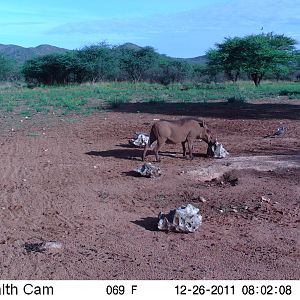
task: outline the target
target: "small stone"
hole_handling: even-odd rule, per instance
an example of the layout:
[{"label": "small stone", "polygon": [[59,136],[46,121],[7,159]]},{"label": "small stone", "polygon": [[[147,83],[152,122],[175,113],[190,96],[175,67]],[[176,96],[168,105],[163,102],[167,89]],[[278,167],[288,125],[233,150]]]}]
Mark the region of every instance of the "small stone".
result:
[{"label": "small stone", "polygon": [[271,200],[269,200],[271,199],[265,196],[261,196],[261,200],[265,202],[270,203]]},{"label": "small stone", "polygon": [[202,203],[206,203],[208,201],[203,197],[202,196],[199,198]]},{"label": "small stone", "polygon": [[26,243],[25,242],[24,247],[27,252],[27,253],[34,252],[43,252],[47,250],[57,250],[62,249],[62,245],[60,242],[52,241],[47,241],[49,242],[43,241],[45,242],[33,243]]}]

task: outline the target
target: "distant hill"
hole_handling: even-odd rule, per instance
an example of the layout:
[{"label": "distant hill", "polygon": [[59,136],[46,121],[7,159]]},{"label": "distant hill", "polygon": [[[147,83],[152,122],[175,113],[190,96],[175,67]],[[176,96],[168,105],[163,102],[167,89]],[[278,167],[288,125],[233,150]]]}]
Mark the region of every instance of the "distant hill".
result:
[{"label": "distant hill", "polygon": [[208,62],[206,61],[208,61],[206,56],[205,55],[201,56],[200,56],[192,58],[173,58],[177,60],[185,61],[191,64],[204,65]]},{"label": "distant hill", "polygon": [[[189,63],[194,64],[205,65],[207,62],[207,58],[204,54],[203,56],[200,56],[192,58],[179,58],[169,57],[172,59],[183,61],[185,61]],[[142,47],[137,45],[133,43],[126,43],[117,47],[119,48],[132,49],[137,51],[141,49]]]},{"label": "distant hill", "polygon": [[33,58],[37,56],[41,56],[53,53],[62,53],[68,51],[67,49],[57,47],[45,44],[46,45],[40,45],[36,47],[33,47],[27,48],[15,45],[6,45],[0,44],[0,54],[2,54],[20,63],[24,63],[25,61]]},{"label": "distant hill", "polygon": [[123,44],[118,46],[117,48],[122,49],[130,49],[138,51],[139,50],[143,48],[133,43],[125,43]]},{"label": "distant hill", "polygon": [[[36,47],[31,47],[27,48],[15,45],[8,45],[0,44],[0,54],[3,54],[8,57],[20,63],[24,63],[25,61],[33,58],[39,56],[55,53],[62,53],[68,51],[68,49],[60,48],[55,46],[44,44],[45,45],[40,45]],[[206,64],[207,60],[206,56],[200,56],[192,58],[177,58],[169,57],[173,59],[185,61],[192,64]],[[120,48],[126,48],[128,49],[139,50],[143,48],[133,43],[125,43],[117,47]]]}]

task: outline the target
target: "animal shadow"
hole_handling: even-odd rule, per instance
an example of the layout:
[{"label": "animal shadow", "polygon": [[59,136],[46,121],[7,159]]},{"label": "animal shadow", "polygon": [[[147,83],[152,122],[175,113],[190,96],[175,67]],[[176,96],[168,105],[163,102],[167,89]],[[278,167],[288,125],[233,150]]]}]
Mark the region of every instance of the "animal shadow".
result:
[{"label": "animal shadow", "polygon": [[111,149],[113,150],[99,151],[90,151],[85,153],[86,155],[104,157],[112,157],[124,159],[133,160],[141,160],[142,153],[140,150],[132,149]]},{"label": "animal shadow", "polygon": [[139,219],[141,220],[132,221],[130,222],[135,224],[139,226],[140,226],[149,231],[158,231],[158,226],[157,228],[158,222],[158,218],[150,217],[147,217],[143,218]]}]

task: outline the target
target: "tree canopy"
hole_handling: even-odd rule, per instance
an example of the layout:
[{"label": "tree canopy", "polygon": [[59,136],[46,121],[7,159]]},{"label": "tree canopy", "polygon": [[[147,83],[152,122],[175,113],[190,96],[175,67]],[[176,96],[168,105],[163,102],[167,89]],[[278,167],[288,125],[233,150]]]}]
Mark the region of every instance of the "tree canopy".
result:
[{"label": "tree canopy", "polygon": [[60,84],[90,82],[118,80],[126,80],[135,82],[145,80],[168,84],[172,82],[184,80],[190,70],[189,64],[185,62],[175,60],[159,54],[151,47],[127,48],[129,47],[113,47],[104,43],[100,43],[102,44],[85,47],[79,50],[62,53],[51,54],[29,60],[24,64],[22,72],[25,78],[28,83],[49,85]]},{"label": "tree canopy", "polygon": [[243,70],[253,81],[256,86],[258,86],[265,75],[270,72],[274,73],[287,68],[292,64],[294,56],[293,52],[295,48],[296,41],[289,37],[282,35],[278,35],[271,33],[266,34],[262,33],[257,35],[249,35],[242,38],[238,37],[230,38],[225,38],[225,42],[216,45],[216,49],[210,49],[207,53],[209,61],[207,67],[213,71],[218,71],[222,70],[231,80],[236,81]]}]

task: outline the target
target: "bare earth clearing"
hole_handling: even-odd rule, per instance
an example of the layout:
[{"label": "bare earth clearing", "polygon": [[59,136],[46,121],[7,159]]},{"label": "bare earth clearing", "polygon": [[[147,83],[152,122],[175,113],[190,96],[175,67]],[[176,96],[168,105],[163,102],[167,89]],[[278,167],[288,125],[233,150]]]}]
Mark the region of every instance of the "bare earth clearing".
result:
[{"label": "bare earth clearing", "polygon": [[[22,122],[20,116],[1,118],[2,131],[0,153],[1,166],[0,225],[0,279],[300,279],[300,184],[300,101],[289,101],[287,106],[283,100],[282,104],[250,104],[240,107],[219,103],[203,105],[149,104],[128,104],[114,112],[105,112],[86,117],[63,117],[35,116]],[[153,119],[170,118],[179,118],[183,116],[196,116],[204,119],[230,153],[229,157],[221,160],[205,158],[206,144],[202,142],[195,143],[195,159],[191,161],[182,158],[181,145],[165,145],[160,165],[163,175],[155,179],[136,177],[132,170],[142,165],[141,159],[142,149],[128,148],[128,140],[137,131],[149,132]],[[192,234],[165,233],[157,231],[157,216],[160,211],[166,212],[188,202],[198,207],[203,218],[203,223],[199,230]],[[55,241],[62,244],[62,248],[40,252],[23,247],[25,243],[38,243],[43,241]],[[263,139],[265,135],[272,133],[281,124],[285,125],[286,133],[281,138]],[[155,157],[150,152],[147,161],[155,162]],[[218,175],[222,177],[217,180],[210,180]]]}]

